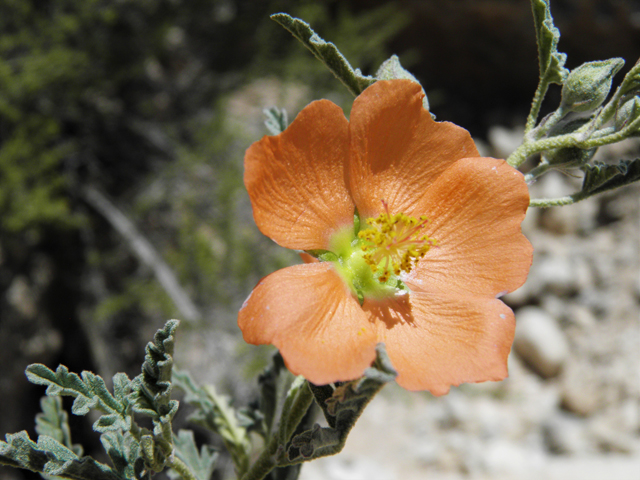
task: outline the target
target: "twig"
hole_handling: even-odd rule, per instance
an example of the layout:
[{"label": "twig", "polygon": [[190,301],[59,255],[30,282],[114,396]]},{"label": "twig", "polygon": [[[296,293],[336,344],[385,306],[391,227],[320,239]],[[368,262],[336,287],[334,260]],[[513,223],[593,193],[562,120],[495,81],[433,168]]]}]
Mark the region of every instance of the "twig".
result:
[{"label": "twig", "polygon": [[144,264],[151,268],[157,280],[169,296],[180,313],[183,320],[195,322],[201,319],[202,315],[178,282],[173,272],[160,256],[150,242],[142,235],[131,221],[102,193],[94,187],[89,186],[82,188],[82,195],[86,202],[104,217],[118,233],[124,237],[135,256]]}]

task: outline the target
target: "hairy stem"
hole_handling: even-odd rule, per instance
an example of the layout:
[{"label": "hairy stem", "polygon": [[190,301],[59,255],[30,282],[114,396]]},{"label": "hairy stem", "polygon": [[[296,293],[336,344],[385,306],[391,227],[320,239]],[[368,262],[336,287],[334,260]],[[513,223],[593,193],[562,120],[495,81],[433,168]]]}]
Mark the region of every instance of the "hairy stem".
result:
[{"label": "hairy stem", "polygon": [[533,98],[532,102],[532,106],[528,117],[526,123],[525,130],[524,132],[525,136],[534,128],[539,114],[542,103],[549,87],[549,83],[545,80],[541,78]]}]

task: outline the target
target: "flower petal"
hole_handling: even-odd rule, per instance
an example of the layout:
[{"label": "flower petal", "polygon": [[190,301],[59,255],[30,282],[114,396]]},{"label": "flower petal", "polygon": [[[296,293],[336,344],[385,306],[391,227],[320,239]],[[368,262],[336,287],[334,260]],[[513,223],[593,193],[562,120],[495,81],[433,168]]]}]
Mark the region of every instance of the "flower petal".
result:
[{"label": "flower petal", "polygon": [[351,141],[349,176],[350,191],[361,215],[365,218],[377,216],[382,210],[381,199],[387,202],[392,212],[401,212],[414,217],[414,206],[426,187],[455,161],[461,158],[479,156],[476,147],[468,132],[462,128],[448,122],[435,122],[422,104],[423,95],[420,85],[408,80],[377,81],[365,90],[354,102],[350,117]]},{"label": "flower petal", "polygon": [[456,386],[462,383],[503,380],[507,375],[507,359],[514,336],[515,324],[513,313],[504,303],[497,299],[456,295],[436,295],[419,292],[413,292],[390,300],[375,302],[365,301],[363,308],[379,326],[379,341],[384,342],[391,362],[398,372],[397,383],[408,390],[428,390],[436,396],[447,394],[452,385]]},{"label": "flower petal", "polygon": [[302,110],[291,125],[282,133],[276,136],[267,136],[252,145],[245,154],[245,166],[244,181],[250,197],[255,221],[261,231],[282,246],[293,249],[327,249],[330,234],[340,227],[353,221],[354,205],[346,187],[344,170],[348,157],[348,123],[340,107],[327,100],[314,101]]},{"label": "flower petal", "polygon": [[420,203],[421,214],[426,215],[431,221],[426,228],[428,235],[437,241],[439,247],[431,249],[410,274],[407,279],[412,289],[433,292],[453,292],[465,294],[496,296],[515,290],[525,282],[532,260],[533,248],[521,231],[521,223],[524,219],[529,202],[529,193],[522,174],[503,161],[489,158],[470,158],[460,160],[447,169],[426,191]]},{"label": "flower petal", "polygon": [[329,262],[296,265],[280,270],[264,278],[253,291],[240,311],[238,322],[246,342],[253,344],[273,344],[279,349],[287,366],[292,373],[303,376],[313,383],[322,384],[355,379],[362,375],[375,359],[376,333],[357,301]]}]

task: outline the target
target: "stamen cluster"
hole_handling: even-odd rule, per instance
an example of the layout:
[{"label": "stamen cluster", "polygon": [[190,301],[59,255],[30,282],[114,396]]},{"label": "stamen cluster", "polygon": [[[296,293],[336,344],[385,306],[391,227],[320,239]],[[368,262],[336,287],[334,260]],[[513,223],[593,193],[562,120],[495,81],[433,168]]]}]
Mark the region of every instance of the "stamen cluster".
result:
[{"label": "stamen cluster", "polygon": [[418,219],[406,215],[402,213],[390,214],[387,203],[383,200],[384,210],[377,218],[368,218],[365,223],[371,227],[358,232],[358,237],[362,241],[361,248],[364,253],[363,258],[370,267],[381,283],[387,282],[392,274],[398,275],[402,272],[409,273],[420,259],[424,257],[431,247],[436,245],[436,241],[425,235],[421,235],[423,229],[429,222],[426,216],[422,216]]}]

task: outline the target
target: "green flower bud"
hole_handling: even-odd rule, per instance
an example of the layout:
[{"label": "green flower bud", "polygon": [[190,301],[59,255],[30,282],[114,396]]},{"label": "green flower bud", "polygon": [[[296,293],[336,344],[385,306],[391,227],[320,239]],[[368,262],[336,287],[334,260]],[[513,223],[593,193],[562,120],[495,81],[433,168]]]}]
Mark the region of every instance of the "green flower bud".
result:
[{"label": "green flower bud", "polygon": [[549,164],[557,167],[561,166],[568,168],[576,168],[584,165],[592,159],[598,148],[593,148],[586,150],[581,149],[577,147],[567,147],[565,148],[553,149],[544,154],[545,159]]},{"label": "green flower bud", "polygon": [[[617,131],[621,130],[636,119],[640,117],[640,96],[637,95],[622,104],[617,111],[614,119],[615,127]],[[640,132],[635,132],[637,136]]]},{"label": "green flower bud", "polygon": [[562,107],[570,111],[577,112],[585,112],[594,110],[602,104],[608,95],[611,88],[612,80],[613,76],[621,69],[625,62],[622,58],[614,58],[609,60],[590,62],[586,63],[571,71],[566,80],[562,88]]}]

